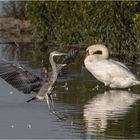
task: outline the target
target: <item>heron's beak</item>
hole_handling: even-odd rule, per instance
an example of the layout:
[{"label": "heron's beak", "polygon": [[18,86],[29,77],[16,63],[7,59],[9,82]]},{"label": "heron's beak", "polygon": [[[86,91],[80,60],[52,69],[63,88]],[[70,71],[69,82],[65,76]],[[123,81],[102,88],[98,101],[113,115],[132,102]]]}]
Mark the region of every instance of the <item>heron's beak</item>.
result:
[{"label": "heron's beak", "polygon": [[58,55],[69,55],[66,53],[61,53]]}]

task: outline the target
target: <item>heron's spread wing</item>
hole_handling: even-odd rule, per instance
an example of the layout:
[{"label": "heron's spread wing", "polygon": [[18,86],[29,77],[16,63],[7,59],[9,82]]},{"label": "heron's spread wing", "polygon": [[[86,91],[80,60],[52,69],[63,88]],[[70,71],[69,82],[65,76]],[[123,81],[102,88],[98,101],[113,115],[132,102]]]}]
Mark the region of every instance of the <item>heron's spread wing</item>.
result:
[{"label": "heron's spread wing", "polygon": [[61,71],[67,64],[57,64],[57,74],[59,75]]},{"label": "heron's spread wing", "polygon": [[74,48],[70,48],[70,49],[67,54],[61,62],[60,64],[57,64],[57,74],[59,75],[62,69],[67,65],[73,61],[74,61],[75,58],[77,53],[79,52],[75,49]]},{"label": "heron's spread wing", "polygon": [[16,88],[21,91],[25,93],[31,93],[29,92],[33,91],[37,92],[40,88],[42,84],[42,80],[38,77],[34,75],[20,67],[16,65],[8,63],[4,61],[0,61],[0,77],[4,79],[4,80],[10,84],[15,88]]},{"label": "heron's spread wing", "polygon": [[70,48],[70,49],[67,54],[62,61],[61,64],[68,64],[73,61],[74,61],[75,58],[77,53],[79,52],[73,48]]},{"label": "heron's spread wing", "polygon": [[[30,93],[32,91],[38,92],[40,90],[44,90],[46,89],[48,85],[47,82],[44,84],[42,79],[33,74],[28,71],[25,70],[21,67],[17,65],[12,64],[2,60],[0,62],[0,77],[4,79],[4,80],[10,84],[15,88],[16,88],[21,91],[25,93]],[[76,53],[77,52],[73,49],[70,49],[68,52],[68,54],[63,60],[61,63],[62,64],[57,65],[57,75],[58,75],[63,67],[72,61]],[[45,92],[40,92],[43,93]]]}]

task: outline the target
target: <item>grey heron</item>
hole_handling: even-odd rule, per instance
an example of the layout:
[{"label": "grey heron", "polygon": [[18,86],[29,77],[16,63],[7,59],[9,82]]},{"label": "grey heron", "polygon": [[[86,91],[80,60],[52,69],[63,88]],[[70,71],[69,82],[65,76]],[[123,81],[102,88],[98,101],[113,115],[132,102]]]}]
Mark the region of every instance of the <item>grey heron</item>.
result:
[{"label": "grey heron", "polygon": [[[24,69],[21,66],[9,63],[1,60],[0,63],[0,77],[2,78],[14,87],[23,92],[26,93],[37,92],[37,95],[26,102],[29,102],[36,99],[42,100],[46,100],[50,110],[49,99],[50,99],[52,103],[52,94],[51,96],[54,86],[54,85],[60,72],[64,66],[65,66],[72,61],[77,51],[72,48],[67,52],[69,53],[61,53],[57,51],[54,51],[50,53],[49,59],[52,69],[51,75],[47,81],[45,81],[39,77]],[[56,64],[53,58],[55,57],[53,56],[59,56],[62,55],[66,55],[61,63],[62,64]]]},{"label": "grey heron", "polygon": [[48,104],[50,110],[49,100],[48,100],[49,98],[52,102],[51,92],[52,94],[53,87],[55,82],[56,82],[59,71],[63,68],[61,67],[63,67],[67,64],[59,64],[59,66],[57,67],[55,62],[54,61],[53,57],[55,56],[68,55],[65,53],[61,53],[57,51],[54,51],[50,53],[50,55],[49,59],[52,69],[52,71],[50,77],[48,81],[44,81],[43,85],[42,86],[37,95],[37,96],[34,97],[27,101],[28,102],[29,102],[36,99],[42,100],[46,100]]}]

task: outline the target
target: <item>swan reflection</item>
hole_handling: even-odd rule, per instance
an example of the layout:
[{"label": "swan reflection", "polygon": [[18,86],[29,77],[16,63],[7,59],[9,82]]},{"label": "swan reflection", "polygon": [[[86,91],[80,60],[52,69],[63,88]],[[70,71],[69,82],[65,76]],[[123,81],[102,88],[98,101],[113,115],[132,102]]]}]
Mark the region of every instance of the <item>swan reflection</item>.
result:
[{"label": "swan reflection", "polygon": [[88,133],[89,134],[95,132],[104,132],[107,127],[107,121],[110,120],[116,120],[120,118],[128,112],[132,107],[131,105],[133,105],[139,98],[140,100],[140,95],[134,94],[133,93],[129,91],[117,90],[111,90],[106,92],[102,94],[99,94],[88,102],[89,103],[84,106],[84,120],[86,129]]}]

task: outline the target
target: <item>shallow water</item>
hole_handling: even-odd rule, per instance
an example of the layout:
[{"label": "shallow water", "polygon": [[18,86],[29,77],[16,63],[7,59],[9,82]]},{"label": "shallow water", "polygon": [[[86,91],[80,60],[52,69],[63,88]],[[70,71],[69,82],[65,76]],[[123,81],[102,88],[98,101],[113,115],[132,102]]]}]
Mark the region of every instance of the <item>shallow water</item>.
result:
[{"label": "shallow water", "polygon": [[[54,92],[54,103],[56,111],[56,114],[50,113],[48,109],[47,104],[44,102],[35,101],[30,103],[26,103],[26,99],[27,100],[34,96],[34,94],[26,95],[15,89],[3,80],[1,78],[0,80],[0,138],[25,138],[39,138],[49,138],[56,139],[54,138],[67,139],[106,139],[139,139],[140,137],[140,88],[133,89],[133,91],[121,90],[115,90],[105,91],[104,86],[89,74],[85,69],[81,70],[81,62],[77,67],[77,63],[73,63],[70,67],[65,68],[65,74],[58,79]],[[140,78],[139,72],[140,68],[140,65],[134,65],[130,66],[135,74]],[[37,73],[39,72],[39,69],[32,69],[28,63],[23,63],[25,67]],[[69,84],[65,87],[65,83]],[[3,53],[1,55],[3,58]]]}]

